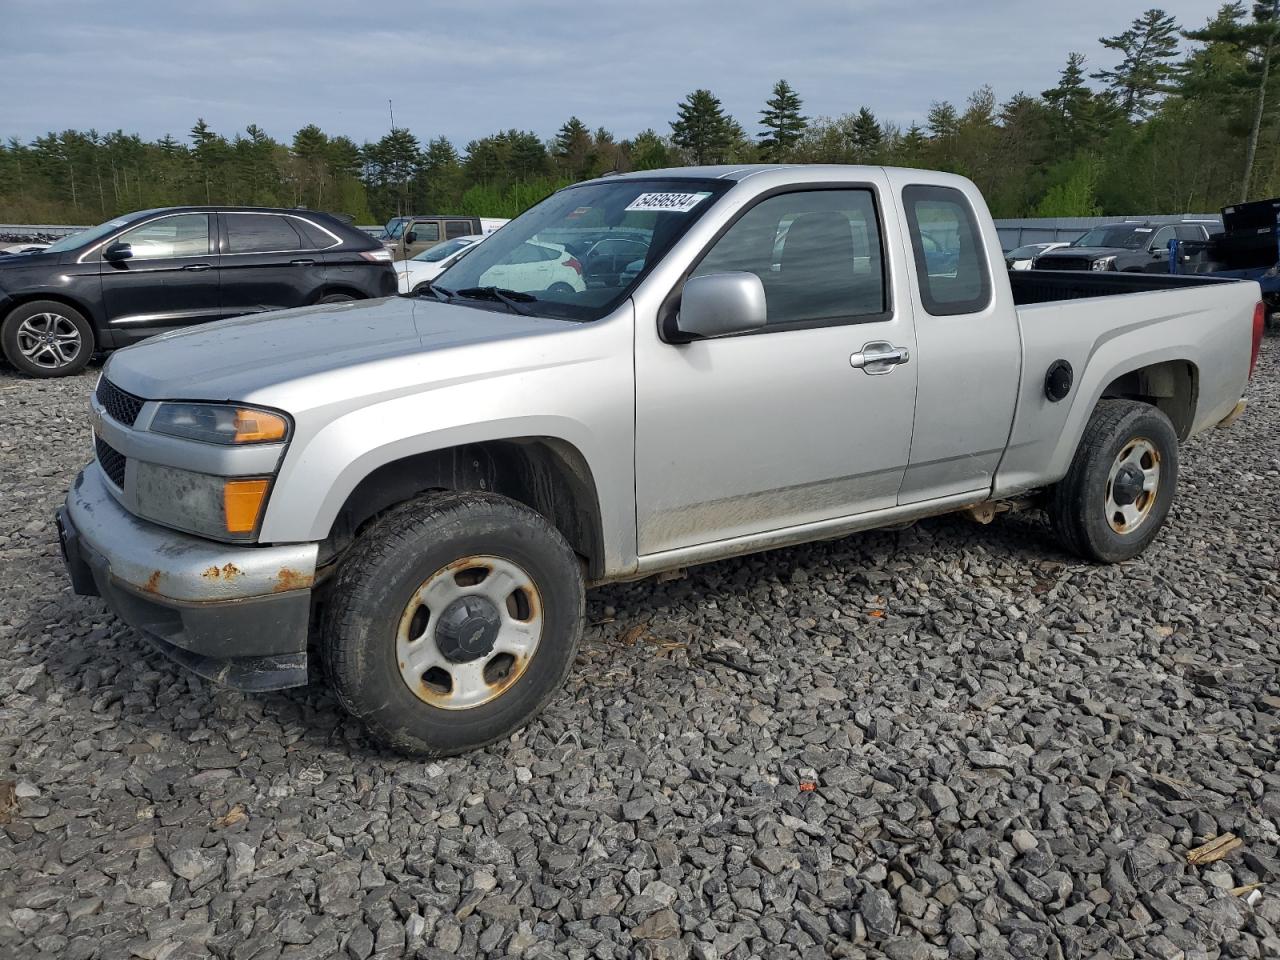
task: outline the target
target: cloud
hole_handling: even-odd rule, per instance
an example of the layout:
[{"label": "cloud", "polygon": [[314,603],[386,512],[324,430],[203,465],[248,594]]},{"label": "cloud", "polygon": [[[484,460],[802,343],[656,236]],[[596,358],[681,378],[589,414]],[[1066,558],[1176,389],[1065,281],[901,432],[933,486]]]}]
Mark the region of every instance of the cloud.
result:
[{"label": "cloud", "polygon": [[[774,81],[784,76],[799,90],[809,116],[838,115],[867,105],[884,119],[905,124],[924,117],[932,100],[960,102],[985,82],[1003,99],[1019,91],[1037,93],[1053,84],[1069,51],[1082,51],[1094,67],[1115,61],[1096,38],[1117,33],[1140,11],[1101,0],[1075,0],[1066,16],[1025,0],[985,0],[960,5],[951,0],[649,0],[645,3],[490,0],[485,4],[383,0],[365,5],[227,0],[215,5],[136,0],[124,5],[82,0],[52,4],[0,0],[5,28],[0,44],[5,79],[0,108],[0,136],[28,139],[55,129],[124,129],[147,137],[184,136],[199,115],[227,135],[255,122],[282,140],[307,123],[360,140],[375,139],[388,129],[387,99],[393,100],[397,123],[425,139],[445,134],[461,147],[470,139],[513,126],[549,137],[570,114],[626,137],[650,126],[664,133],[679,101],[695,87],[710,87],[750,132]],[[1204,3],[1178,0],[1163,5],[1186,25],[1198,25],[1212,13]]]}]

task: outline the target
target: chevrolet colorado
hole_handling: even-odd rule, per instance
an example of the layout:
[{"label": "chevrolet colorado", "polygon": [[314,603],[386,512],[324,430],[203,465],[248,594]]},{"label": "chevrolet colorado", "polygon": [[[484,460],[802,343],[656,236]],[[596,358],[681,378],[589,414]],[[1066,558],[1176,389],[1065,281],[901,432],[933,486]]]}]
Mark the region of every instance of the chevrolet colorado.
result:
[{"label": "chevrolet colorado", "polygon": [[[575,658],[587,585],[633,578],[710,560],[968,509],[985,521],[1009,505],[1043,504],[1064,544],[1090,560],[1116,563],[1138,555],[1158,533],[1174,500],[1181,442],[1238,414],[1262,333],[1257,284],[1190,277],[1005,271],[995,226],[976,187],[955,175],[876,167],[764,166],[679,169],[610,176],[563,189],[531,209],[442,274],[421,296],[296,309],[161,336],[111,356],[90,404],[96,457],[76,478],[57,517],[74,590],[97,596],[169,654],[207,677],[253,691],[307,682],[310,635],[340,700],[380,741],[400,751],[438,756],[486,745],[525,725],[557,691]],[[512,269],[534,244],[617,230],[642,237],[642,254],[603,285],[535,289],[537,273]]]}]

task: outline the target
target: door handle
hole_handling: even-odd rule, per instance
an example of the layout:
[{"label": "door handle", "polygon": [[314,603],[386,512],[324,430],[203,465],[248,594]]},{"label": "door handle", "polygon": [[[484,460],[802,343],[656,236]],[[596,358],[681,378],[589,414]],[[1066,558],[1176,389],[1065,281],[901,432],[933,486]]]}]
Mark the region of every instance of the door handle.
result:
[{"label": "door handle", "polygon": [[862,350],[850,356],[850,366],[869,375],[883,375],[891,372],[895,366],[909,362],[910,354],[906,348],[897,347],[885,341],[873,341],[864,345]]},{"label": "door handle", "polygon": [[300,266],[308,266],[313,265],[317,262],[313,259],[296,259],[291,261],[291,265]]},{"label": "door handle", "polygon": [[198,263],[196,264],[189,264],[184,266],[183,269],[187,271],[196,272],[206,271],[211,269],[211,264]]}]

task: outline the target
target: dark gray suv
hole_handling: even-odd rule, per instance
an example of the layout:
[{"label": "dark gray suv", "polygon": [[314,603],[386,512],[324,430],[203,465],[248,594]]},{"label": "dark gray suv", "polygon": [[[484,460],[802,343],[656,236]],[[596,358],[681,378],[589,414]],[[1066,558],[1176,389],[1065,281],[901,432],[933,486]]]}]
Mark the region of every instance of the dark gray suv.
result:
[{"label": "dark gray suv", "polygon": [[1036,258],[1032,266],[1035,270],[1078,270],[1159,273],[1168,272],[1168,247],[1170,240],[1203,241],[1209,238],[1209,225],[1202,223],[1178,223],[1170,224],[1135,222],[1125,222],[1095,227],[1068,246],[1047,252]]}]

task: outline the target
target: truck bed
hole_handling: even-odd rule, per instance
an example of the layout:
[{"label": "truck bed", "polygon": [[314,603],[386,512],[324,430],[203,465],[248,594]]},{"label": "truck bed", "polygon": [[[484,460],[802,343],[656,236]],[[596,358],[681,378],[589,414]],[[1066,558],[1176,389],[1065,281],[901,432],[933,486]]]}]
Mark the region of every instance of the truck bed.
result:
[{"label": "truck bed", "polygon": [[1016,306],[1021,306],[1071,300],[1195,287],[1213,283],[1234,282],[1230,279],[1217,277],[1134,273],[1029,270],[1008,273]]}]

